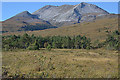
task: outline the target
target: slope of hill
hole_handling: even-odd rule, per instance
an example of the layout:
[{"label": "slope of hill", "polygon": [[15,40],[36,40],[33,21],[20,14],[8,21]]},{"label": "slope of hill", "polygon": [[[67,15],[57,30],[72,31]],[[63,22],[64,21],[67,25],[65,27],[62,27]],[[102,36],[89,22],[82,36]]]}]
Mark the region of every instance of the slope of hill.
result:
[{"label": "slope of hill", "polygon": [[2,32],[3,31],[4,32],[8,32],[23,31],[28,31],[39,30],[51,28],[54,28],[54,26],[53,26],[48,22],[41,19],[40,19],[35,15],[30,14],[28,11],[23,11],[25,12],[20,13],[13,17],[7,20],[2,22],[3,28]]},{"label": "slope of hill", "polygon": [[68,5],[56,6],[48,5],[42,8],[41,8],[33,13],[33,14],[38,16],[40,18],[47,21],[52,22],[50,23],[54,24],[58,26],[61,26],[67,24],[65,25],[76,23],[84,22],[88,21],[86,22],[93,21],[95,18],[96,20],[96,17],[105,15],[109,14],[108,12],[102,9],[95,5],[82,2],[83,3],[81,3],[77,5]]},{"label": "slope of hill", "polygon": [[112,32],[116,30],[118,30],[118,20],[117,15],[109,15],[109,16],[95,20],[94,22],[88,22],[80,23],[68,26],[65,26],[53,29],[50,29],[35,31],[19,32],[9,33],[5,33],[2,35],[15,35],[13,34],[18,35],[23,35],[25,33],[32,34],[30,35],[34,34],[38,36],[40,35],[44,37],[47,36],[53,36],[58,35],[65,36],[69,35],[67,36],[83,35],[87,36],[87,37],[91,38],[92,41],[99,40],[101,41],[106,39],[106,35],[111,33]]}]

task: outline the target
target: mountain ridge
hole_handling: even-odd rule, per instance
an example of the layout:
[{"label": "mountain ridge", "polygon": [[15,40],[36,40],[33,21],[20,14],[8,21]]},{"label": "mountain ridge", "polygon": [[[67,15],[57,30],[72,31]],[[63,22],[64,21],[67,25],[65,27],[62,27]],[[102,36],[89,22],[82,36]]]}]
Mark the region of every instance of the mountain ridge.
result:
[{"label": "mountain ridge", "polygon": [[82,3],[75,5],[67,5],[67,4],[59,6],[47,5],[43,7],[32,13],[27,12],[29,11],[24,11],[6,20],[2,22],[3,24],[3,32],[9,32],[20,31],[24,31],[28,30],[26,31],[40,30],[52,28],[58,28],[56,27],[66,26],[79,23],[86,22],[92,22],[99,18],[103,18],[110,15],[111,14],[101,8],[95,5],[82,2]]},{"label": "mountain ridge", "polygon": [[99,15],[108,15],[109,13],[101,8],[95,5],[82,2],[82,3],[75,5],[69,5],[55,6],[49,5],[45,6],[34,12],[31,14],[38,15],[38,17],[44,20],[51,22],[52,24],[56,24],[57,22],[60,23],[65,22],[78,23],[83,22],[88,20],[84,18],[88,16],[84,16],[87,14],[92,15],[94,12],[94,16],[91,18],[94,18],[88,21],[90,21],[94,20],[96,16],[97,17]]}]

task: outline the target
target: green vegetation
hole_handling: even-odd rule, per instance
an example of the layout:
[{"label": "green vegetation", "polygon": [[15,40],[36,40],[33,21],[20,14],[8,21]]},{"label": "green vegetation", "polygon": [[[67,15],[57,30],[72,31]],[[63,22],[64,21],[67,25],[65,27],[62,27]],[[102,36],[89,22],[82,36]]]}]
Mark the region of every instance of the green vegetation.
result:
[{"label": "green vegetation", "polygon": [[35,25],[28,25],[20,28],[18,31],[28,31],[41,30],[52,28],[58,28],[49,24],[37,24]]},{"label": "green vegetation", "polygon": [[119,46],[120,42],[119,38],[120,36],[120,32],[116,31],[115,30],[112,34],[108,34],[107,37],[107,38],[104,42],[100,43],[99,42],[97,47],[99,48],[103,47],[109,50],[119,50]]},{"label": "green vegetation", "polygon": [[105,42],[104,44],[105,44],[107,49],[114,50],[119,50],[120,45],[119,47],[120,42],[119,37],[120,39],[120,32],[116,31],[115,32],[114,31],[112,35],[108,35],[108,37]]},{"label": "green vegetation", "polygon": [[3,46],[2,46],[4,50],[20,49],[24,49],[35,50],[39,50],[41,48],[47,48],[49,50],[52,48],[58,48],[73,49],[90,49],[90,39],[89,39],[84,36],[82,36],[78,35],[80,36],[75,36],[71,38],[72,37],[67,36],[63,37],[61,36],[45,37],[40,37],[40,36],[38,37],[33,35],[31,36],[27,34],[22,35],[24,36],[15,36],[17,35],[9,36],[5,36],[1,39],[3,39]]},{"label": "green vegetation", "polygon": [[48,44],[47,48],[50,52],[51,48],[51,46],[52,45]]},{"label": "green vegetation", "polygon": [[3,36],[2,39],[3,46],[1,47],[5,50],[20,49],[38,50],[41,48],[48,48],[46,49],[51,50],[51,48],[67,49],[90,49],[101,48],[101,47],[111,50],[118,50],[119,46],[119,42],[120,43],[118,39],[118,38],[120,34],[120,32],[117,31],[113,32],[110,36],[109,34],[106,40],[106,41],[100,43],[99,40],[98,40],[94,42],[94,46],[91,46],[91,40],[88,38],[84,36],[80,36],[80,35],[72,37],[66,36],[60,36],[44,37],[31,35],[31,36],[27,34],[27,33],[22,36],[18,35],[18,36],[15,35],[11,36],[13,35],[9,36]]}]

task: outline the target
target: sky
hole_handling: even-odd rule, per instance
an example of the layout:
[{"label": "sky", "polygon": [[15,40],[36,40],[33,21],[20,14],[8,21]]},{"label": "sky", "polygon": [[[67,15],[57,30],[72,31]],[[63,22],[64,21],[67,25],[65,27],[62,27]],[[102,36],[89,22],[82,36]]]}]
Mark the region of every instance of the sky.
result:
[{"label": "sky", "polygon": [[[2,20],[0,20],[1,21],[3,21],[10,18],[11,17],[15,16],[15,15],[24,11],[30,11],[28,12],[32,13],[37,10],[47,5],[53,5],[58,6],[66,4],[73,5],[79,4],[82,2],[2,2]],[[109,12],[109,13],[113,13],[117,14],[118,12],[118,2],[88,2],[86,3],[94,4]]]}]

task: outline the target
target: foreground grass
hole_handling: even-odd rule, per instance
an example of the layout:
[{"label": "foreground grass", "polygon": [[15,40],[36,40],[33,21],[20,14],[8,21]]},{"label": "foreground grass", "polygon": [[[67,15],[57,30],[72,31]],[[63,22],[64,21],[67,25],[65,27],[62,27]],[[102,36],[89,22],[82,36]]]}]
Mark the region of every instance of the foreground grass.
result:
[{"label": "foreground grass", "polygon": [[117,78],[118,76],[118,52],[116,51],[110,51],[99,49],[101,50],[89,50],[71,49],[52,49],[51,51],[47,51],[47,50],[42,49],[40,50],[36,50],[32,51],[26,50],[20,50],[3,52],[3,76],[6,77],[11,77],[18,78],[16,77],[34,78]]}]

